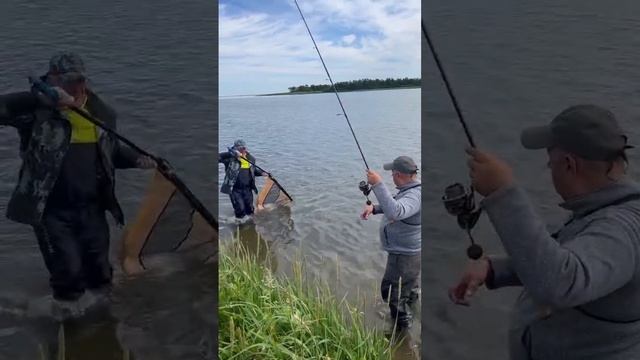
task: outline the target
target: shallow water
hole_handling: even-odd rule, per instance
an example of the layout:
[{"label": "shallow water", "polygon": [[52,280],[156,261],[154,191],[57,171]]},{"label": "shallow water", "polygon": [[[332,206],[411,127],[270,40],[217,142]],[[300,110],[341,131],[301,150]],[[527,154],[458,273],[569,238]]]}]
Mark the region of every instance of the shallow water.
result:
[{"label": "shallow water", "polygon": [[[640,3],[628,1],[611,6],[597,1],[476,2],[465,0],[428,0],[423,2],[423,15],[469,125],[479,146],[499,154],[513,166],[519,182],[530,194],[540,213],[552,228],[561,225],[566,214],[556,205],[560,200],[553,190],[544,152],[526,151],[519,144],[519,133],[524,127],[546,123],[564,108],[579,103],[594,103],[610,107],[629,133],[631,142],[637,145],[640,133],[634,123],[640,111],[637,82],[640,69],[635,65],[639,49]],[[423,41],[423,112],[426,134],[423,139],[425,165],[423,198],[424,210],[423,277],[430,290],[423,292],[425,356],[430,359],[507,359],[506,338],[509,312],[519,290],[480,291],[469,308],[452,305],[447,298],[447,289],[457,281],[466,261],[467,236],[458,228],[454,218],[447,214],[440,200],[445,187],[451,183],[467,181],[464,135],[425,41]],[[501,243],[484,215],[473,233],[488,253],[502,253]],[[631,151],[631,176],[638,178],[638,151]]]},{"label": "shallow water", "polygon": [[[344,296],[354,302],[366,302],[365,316],[372,326],[384,326],[384,322],[378,313],[388,311],[379,301],[379,284],[384,271],[386,255],[380,248],[378,230],[379,220],[374,217],[366,222],[358,218],[366,202],[358,187],[359,181],[366,179],[363,163],[348,127],[333,93],[322,94],[224,98],[220,99],[220,126],[219,147],[222,151],[233,144],[237,138],[243,138],[260,166],[271,172],[294,200],[290,215],[257,217],[256,224],[259,233],[274,243],[271,247],[280,273],[286,274],[291,261],[302,259],[309,272],[332,285],[339,299]],[[389,173],[382,170],[382,164],[402,154],[410,155],[416,162],[420,163],[420,89],[392,90],[342,93],[341,98],[370,167],[382,173],[386,185],[395,190]],[[230,237],[237,227],[224,219],[233,219],[233,210],[227,195],[220,194],[221,237]],[[411,333],[419,344],[420,324],[417,320]],[[220,164],[219,183],[223,181],[224,171]],[[415,318],[419,320],[419,304]],[[258,178],[259,186],[265,181]]]},{"label": "shallow water", "polygon": [[[215,54],[210,45],[217,35],[216,4],[209,1],[194,1],[176,6],[172,1],[69,1],[54,6],[43,0],[29,1],[8,0],[0,2],[0,93],[28,90],[26,78],[32,73],[40,74],[46,71],[49,57],[58,50],[74,50],[83,56],[94,89],[118,110],[120,132],[148,151],[168,159],[193,192],[215,213],[217,197],[213,195],[215,180],[212,157],[215,152],[217,95]],[[120,359],[127,350],[134,359],[176,359],[213,358],[215,308],[216,268],[189,256],[154,259],[155,269],[137,279],[125,279],[116,267],[115,302],[109,312],[81,319],[75,324],[65,324],[66,348],[69,358],[85,359],[91,348],[99,349],[106,358]],[[38,359],[40,345],[54,352],[58,346],[59,324],[53,320],[28,318],[10,313],[21,303],[48,295],[48,276],[30,228],[4,219],[6,206],[16,181],[20,164],[17,133],[12,128],[1,128],[0,133],[0,256],[0,343],[0,359]],[[151,179],[152,172],[129,170],[118,172],[117,193],[128,219],[134,215],[145,188]],[[115,261],[119,245],[120,230],[112,226],[112,257]]]}]

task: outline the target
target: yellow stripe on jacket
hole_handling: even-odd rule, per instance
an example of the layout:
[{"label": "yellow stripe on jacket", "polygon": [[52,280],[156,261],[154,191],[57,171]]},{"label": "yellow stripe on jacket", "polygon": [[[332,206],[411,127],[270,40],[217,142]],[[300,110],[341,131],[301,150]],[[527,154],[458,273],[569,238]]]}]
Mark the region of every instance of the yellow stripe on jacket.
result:
[{"label": "yellow stripe on jacket", "polygon": [[[70,110],[63,110],[62,112],[68,120],[70,122],[72,131],[71,134],[71,143],[96,143],[98,140],[98,132],[97,128],[93,123],[86,119],[82,116],[74,111]],[[86,109],[82,106],[82,110],[86,111]]]},{"label": "yellow stripe on jacket", "polygon": [[239,158],[239,159],[241,166],[240,168],[243,169],[249,169],[250,167],[250,163],[246,160],[242,158]]}]

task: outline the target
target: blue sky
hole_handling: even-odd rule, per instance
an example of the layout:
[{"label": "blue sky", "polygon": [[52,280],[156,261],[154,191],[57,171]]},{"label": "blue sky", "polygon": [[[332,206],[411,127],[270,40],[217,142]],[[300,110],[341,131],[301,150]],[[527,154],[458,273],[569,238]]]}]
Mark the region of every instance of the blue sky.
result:
[{"label": "blue sky", "polygon": [[[219,96],[246,95],[289,91],[287,87],[305,84],[327,84],[328,80],[320,61],[293,1],[289,0],[219,0]],[[365,78],[410,77],[420,77],[420,2],[416,0],[298,0],[334,82]]]}]

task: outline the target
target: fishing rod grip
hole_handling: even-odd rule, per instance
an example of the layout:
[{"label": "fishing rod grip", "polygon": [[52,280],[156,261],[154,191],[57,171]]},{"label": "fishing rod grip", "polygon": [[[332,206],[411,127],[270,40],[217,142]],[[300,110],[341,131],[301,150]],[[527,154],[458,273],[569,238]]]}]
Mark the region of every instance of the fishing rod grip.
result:
[{"label": "fishing rod grip", "polygon": [[33,76],[28,76],[28,79],[33,88],[34,88],[41,93],[51,100],[56,105],[60,99],[59,93],[50,86],[41,80]]}]

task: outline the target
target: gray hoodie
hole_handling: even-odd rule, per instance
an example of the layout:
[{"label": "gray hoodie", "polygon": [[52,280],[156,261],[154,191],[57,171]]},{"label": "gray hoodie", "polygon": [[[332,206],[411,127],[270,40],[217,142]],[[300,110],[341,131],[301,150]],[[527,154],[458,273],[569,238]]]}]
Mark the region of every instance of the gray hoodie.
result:
[{"label": "gray hoodie", "polygon": [[374,205],[374,214],[382,213],[385,215],[380,227],[380,237],[383,250],[393,254],[408,255],[413,255],[421,253],[421,186],[417,180],[396,188],[400,191],[394,198],[384,184],[380,182],[372,187],[380,205]]},{"label": "gray hoodie", "polygon": [[483,200],[482,204],[499,236],[509,258],[491,258],[493,274],[486,287],[524,286],[512,312],[509,336],[511,359],[640,359],[640,186],[626,179],[585,196],[565,202],[561,206],[572,212],[572,219],[553,237],[547,230],[543,222],[535,212],[525,192],[517,186],[502,189]]}]

